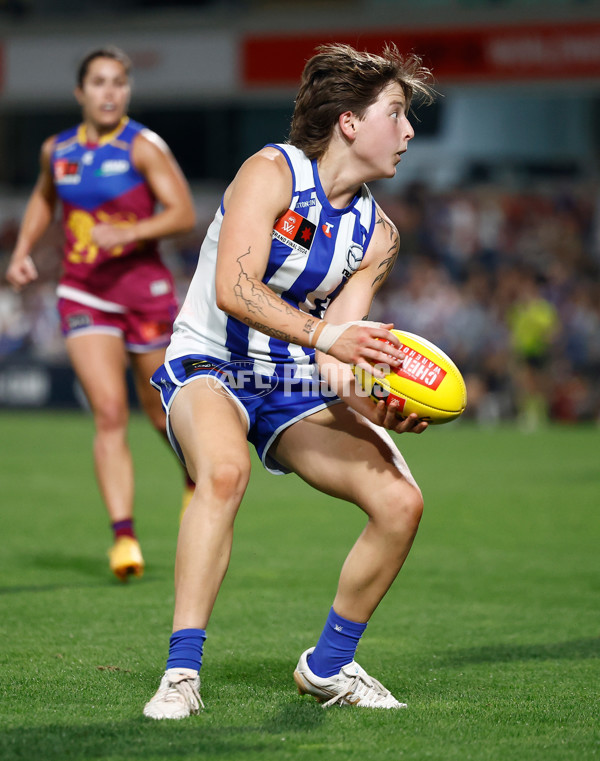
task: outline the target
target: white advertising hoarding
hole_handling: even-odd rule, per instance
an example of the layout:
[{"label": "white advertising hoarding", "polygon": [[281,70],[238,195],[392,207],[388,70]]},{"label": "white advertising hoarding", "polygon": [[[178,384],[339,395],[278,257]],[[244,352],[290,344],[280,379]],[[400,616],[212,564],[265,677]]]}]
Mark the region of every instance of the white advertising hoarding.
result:
[{"label": "white advertising hoarding", "polygon": [[162,101],[177,100],[192,100],[198,97],[214,97],[229,96],[236,91],[238,82],[238,42],[234,34],[223,31],[208,31],[131,34],[112,34],[109,39],[98,35],[56,35],[44,37],[12,38],[4,43],[4,80],[0,95],[0,104],[38,103],[43,104],[72,101],[78,63],[92,49],[110,44],[119,45],[133,60],[134,95],[136,102],[158,98]]}]

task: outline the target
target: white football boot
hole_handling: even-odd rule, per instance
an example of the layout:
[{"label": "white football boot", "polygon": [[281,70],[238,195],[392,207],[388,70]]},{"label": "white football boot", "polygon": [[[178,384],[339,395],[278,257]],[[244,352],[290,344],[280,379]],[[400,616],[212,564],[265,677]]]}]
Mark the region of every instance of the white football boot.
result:
[{"label": "white football boot", "polygon": [[146,717],[154,719],[181,719],[199,713],[200,707],[205,708],[200,695],[200,679],[196,670],[184,668],[173,668],[165,671],[157,691],[150,701],[145,705],[143,713]]},{"label": "white football boot", "polygon": [[301,695],[308,694],[313,696],[326,708],[336,704],[373,708],[394,709],[407,708],[406,704],[398,701],[380,682],[369,676],[359,664],[354,661],[344,666],[337,675],[323,678],[316,675],[310,670],[307,660],[315,648],[310,648],[301,655],[294,674],[294,680]]}]

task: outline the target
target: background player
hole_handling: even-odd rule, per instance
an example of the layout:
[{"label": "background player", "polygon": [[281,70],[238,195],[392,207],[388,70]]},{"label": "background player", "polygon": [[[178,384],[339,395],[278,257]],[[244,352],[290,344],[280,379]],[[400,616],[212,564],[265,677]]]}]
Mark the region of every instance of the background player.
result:
[{"label": "background player", "polygon": [[79,65],[75,95],[82,109],[82,123],[46,140],[41,148],[41,173],[28,203],[6,277],[17,291],[38,277],[31,252],[53,218],[58,199],[62,202],[62,221],[65,237],[63,270],[58,289],[58,307],[70,361],[90,403],[95,422],[94,459],[98,484],[113,526],[114,544],[109,553],[111,570],[121,579],[142,574],[144,563],[133,525],[134,479],[132,459],[127,441],[128,405],[126,370],[130,364],[140,402],[155,428],[165,434],[165,415],[148,382],[153,371],[162,363],[177,307],[172,276],[159,257],[157,238],[191,230],[195,223],[195,212],[189,188],[175,160],[164,142],[154,133],[127,117],[130,94],[130,60],[119,48],[109,47],[90,52]]},{"label": "background player", "polygon": [[[197,487],[181,523],[177,550],[175,613],[167,667],[158,690],[143,710],[147,717],[179,719],[197,711],[201,703],[198,676],[208,621],[230,559],[234,520],[249,477],[250,463],[246,439],[251,440],[266,467],[274,473],[295,472],[321,491],[357,504],[368,516],[367,525],[344,563],[332,609],[318,644],[301,655],[294,676],[299,689],[325,703],[354,704],[365,707],[400,708],[404,705],[353,661],[356,647],[369,619],[402,566],[415,536],[422,510],[422,494],[386,430],[421,433],[428,426],[413,415],[403,421],[396,417],[394,406],[376,405],[357,392],[350,364],[371,367],[371,362],[399,366],[403,358],[389,325],[364,322],[374,296],[394,264],[400,243],[397,231],[372,198],[365,182],[392,176],[414,132],[406,115],[414,92],[430,97],[429,74],[416,56],[404,60],[395,48],[387,48],[381,57],[357,52],[346,45],[326,46],[306,64],[294,112],[289,145],[267,146],[245,162],[226,192],[201,249],[198,266],[176,325],[165,363],[152,377],[166,404],[171,441],[185,461]],[[316,347],[320,370],[339,397],[325,393],[313,377]],[[257,375],[248,379],[248,366]]]}]

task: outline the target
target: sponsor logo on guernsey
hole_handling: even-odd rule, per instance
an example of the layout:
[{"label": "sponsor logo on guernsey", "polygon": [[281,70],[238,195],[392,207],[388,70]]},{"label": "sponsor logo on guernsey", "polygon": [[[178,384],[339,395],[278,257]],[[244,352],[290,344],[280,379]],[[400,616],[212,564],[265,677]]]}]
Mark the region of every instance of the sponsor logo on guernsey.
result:
[{"label": "sponsor logo on guernsey", "polygon": [[64,158],[59,158],[54,161],[53,169],[55,182],[58,184],[77,184],[81,181],[80,165],[78,161],[74,161]]},{"label": "sponsor logo on guernsey", "polygon": [[81,160],[83,165],[91,165],[93,162],[94,156],[94,152],[92,151],[86,151],[82,156]]},{"label": "sponsor logo on guernsey", "polygon": [[402,366],[395,371],[400,376],[411,380],[421,385],[434,390],[438,388],[447,373],[434,362],[410,347],[401,344],[400,349],[405,356]]},{"label": "sponsor logo on guernsey", "polygon": [[332,237],[331,233],[331,229],[335,226],[331,223],[328,222],[322,225],[322,229],[324,233],[328,238]]},{"label": "sponsor logo on guernsey", "polygon": [[298,201],[295,206],[295,208],[305,208],[312,207],[316,206],[316,200],[315,198],[311,198],[308,200]]},{"label": "sponsor logo on guernsey", "polygon": [[101,165],[95,174],[98,176],[111,176],[124,173],[128,171],[130,167],[129,161],[125,159],[106,159]]},{"label": "sponsor logo on guernsey", "polygon": [[310,250],[317,226],[312,222],[294,211],[288,210],[278,221],[273,231],[273,238],[289,246],[293,249],[302,253],[306,253]]},{"label": "sponsor logo on guernsey", "polygon": [[352,243],[349,248],[346,254],[346,260],[344,269],[342,274],[346,278],[348,278],[357,271],[363,258],[363,247],[357,243]]}]

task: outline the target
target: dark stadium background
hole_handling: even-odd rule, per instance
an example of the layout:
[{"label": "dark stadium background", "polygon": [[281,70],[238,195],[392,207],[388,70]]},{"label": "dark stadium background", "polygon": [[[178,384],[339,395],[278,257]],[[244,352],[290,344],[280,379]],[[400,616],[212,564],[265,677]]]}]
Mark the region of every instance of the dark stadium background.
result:
[{"label": "dark stadium background", "polygon": [[[26,0],[0,0],[0,268],[5,271],[25,202],[35,180],[40,143],[45,137],[78,121],[79,113],[72,95],[75,62],[92,47],[114,41],[134,58],[134,84],[131,115],[164,136],[193,186],[199,218],[197,233],[162,246],[183,295],[194,267],[200,240],[225,186],[244,158],[267,142],[286,138],[296,83],[304,60],[319,42],[341,40],[378,52],[384,39],[422,54],[435,73],[441,96],[435,106],[415,112],[416,135],[394,181],[375,187],[376,196],[402,232],[401,258],[373,313],[437,342],[453,356],[467,377],[470,400],[468,415],[484,425],[513,419],[529,430],[549,421],[600,420],[600,393],[594,380],[600,369],[600,197],[599,192],[600,104],[600,3],[582,0],[351,0],[303,3],[249,0],[201,2]],[[54,311],[53,287],[57,275],[59,232],[51,229],[36,253],[43,279],[20,297],[0,286],[0,406],[5,408],[68,407],[84,404],[69,370]],[[545,309],[552,317],[550,329],[536,329],[536,314]]]}]

